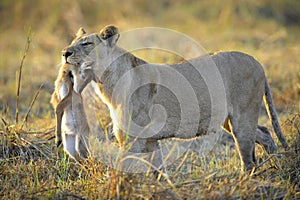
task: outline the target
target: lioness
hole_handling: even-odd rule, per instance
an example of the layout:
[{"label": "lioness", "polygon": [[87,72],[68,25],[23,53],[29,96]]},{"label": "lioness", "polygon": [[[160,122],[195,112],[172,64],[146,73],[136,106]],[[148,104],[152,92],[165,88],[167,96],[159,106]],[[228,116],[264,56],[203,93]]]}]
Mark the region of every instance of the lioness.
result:
[{"label": "lioness", "polygon": [[[98,78],[99,96],[109,108],[113,123],[113,131],[120,144],[124,147],[126,131],[130,129],[140,130],[141,134],[135,133],[132,137],[138,136],[138,146],[137,151],[143,152],[152,151],[158,148],[158,140],[169,138],[180,138],[184,139],[193,138],[210,132],[210,124],[213,119],[219,119],[218,126],[221,126],[233,135],[241,160],[242,169],[249,170],[255,166],[255,142],[258,138],[258,132],[265,132],[258,129],[258,119],[260,107],[263,99],[275,132],[284,148],[288,147],[279,125],[270,88],[262,67],[252,56],[239,52],[222,52],[209,56],[203,56],[182,62],[177,64],[167,65],[148,64],[148,63],[116,45],[119,37],[118,29],[114,26],[107,26],[98,33],[88,34],[81,28],[72,43],[63,50],[63,63],[79,64],[87,60],[95,61],[93,68]],[[222,80],[225,100],[224,106],[225,114],[221,112],[211,112],[212,108],[219,107],[216,103],[221,100],[212,98],[204,74],[211,76],[209,72],[212,64],[216,66]],[[194,101],[189,106],[191,114],[182,118],[180,103],[176,96],[161,84],[166,79],[171,80],[179,89],[187,79],[191,88],[188,88],[181,88],[183,102],[187,102],[185,98],[196,99],[197,106]],[[142,87],[136,88],[128,100],[126,90],[137,85]],[[190,97],[184,95],[188,89],[192,89],[194,96]],[[180,74],[181,79],[170,78],[173,72]],[[202,75],[196,70],[195,66],[204,71]],[[148,80],[147,84],[143,84],[143,80]],[[186,126],[181,127],[182,120]],[[216,90],[221,89],[215,86]],[[144,69],[148,73],[143,73]]]},{"label": "lioness", "polygon": [[94,79],[94,75],[91,67],[90,68],[91,62],[85,62],[79,67],[69,64],[65,64],[60,68],[58,76],[55,82],[55,88],[50,102],[55,109],[56,121],[56,143],[58,147],[62,142],[64,149],[74,160],[80,160],[80,158],[85,158],[89,155],[88,145],[89,127],[86,118],[83,106],[82,98],[80,94],[87,84],[93,79]]}]

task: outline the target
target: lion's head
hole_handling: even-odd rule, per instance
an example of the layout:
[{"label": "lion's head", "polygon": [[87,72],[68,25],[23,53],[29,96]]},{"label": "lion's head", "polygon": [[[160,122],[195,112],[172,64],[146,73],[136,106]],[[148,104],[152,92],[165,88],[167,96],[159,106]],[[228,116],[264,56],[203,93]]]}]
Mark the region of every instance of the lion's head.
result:
[{"label": "lion's head", "polygon": [[118,28],[112,25],[109,25],[105,27],[98,33],[88,34],[87,35],[86,31],[82,28],[79,29],[77,33],[75,38],[70,45],[64,48],[62,52],[62,63],[79,64],[81,64],[84,60],[88,60],[89,55],[95,48],[95,47],[101,45],[100,48],[96,48],[101,50],[101,52],[95,52],[98,54],[107,54],[107,51],[113,47],[116,43],[119,37],[119,35]]}]

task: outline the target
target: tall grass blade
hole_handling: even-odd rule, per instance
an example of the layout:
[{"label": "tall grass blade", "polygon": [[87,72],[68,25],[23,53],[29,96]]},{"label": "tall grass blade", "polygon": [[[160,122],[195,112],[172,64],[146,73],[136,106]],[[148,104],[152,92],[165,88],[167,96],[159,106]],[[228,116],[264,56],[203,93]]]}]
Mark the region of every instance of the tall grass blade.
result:
[{"label": "tall grass blade", "polygon": [[41,84],[39,88],[35,94],[33,100],[32,100],[28,109],[21,125],[20,129],[22,130],[22,129],[24,125],[27,121],[29,114],[37,98],[38,97],[43,86],[43,84]]},{"label": "tall grass blade", "polygon": [[22,57],[18,72],[16,72],[17,76],[17,84],[16,99],[16,103],[15,118],[15,122],[16,126],[18,124],[19,114],[19,100],[21,84],[22,74],[22,70],[24,63],[26,57],[29,50],[30,45],[31,41],[31,32],[30,30],[27,36],[27,40],[24,48],[24,52]]}]

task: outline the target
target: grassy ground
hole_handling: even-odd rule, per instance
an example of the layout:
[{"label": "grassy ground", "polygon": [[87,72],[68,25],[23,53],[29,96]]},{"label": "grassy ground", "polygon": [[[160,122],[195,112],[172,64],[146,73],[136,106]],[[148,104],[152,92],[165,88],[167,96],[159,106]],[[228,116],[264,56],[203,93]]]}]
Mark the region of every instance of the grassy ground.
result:
[{"label": "grassy ground", "polygon": [[[31,198],[72,199],[80,198],[97,199],[120,198],[149,199],[219,199],[248,199],[252,198],[263,199],[293,199],[300,198],[300,81],[299,10],[300,4],[296,1],[270,1],[266,0],[255,3],[251,1],[228,1],[225,6],[223,1],[162,1],[154,4],[133,0],[122,3],[118,1],[91,2],[81,1],[65,1],[63,5],[57,0],[49,2],[41,1],[5,1],[0,2],[0,15],[2,19],[0,37],[0,85],[1,90],[0,99],[1,118],[0,133],[0,199],[27,199]],[[282,128],[291,148],[280,156],[276,155],[268,155],[258,146],[257,153],[259,167],[252,175],[240,173],[240,162],[236,151],[228,148],[218,153],[211,153],[208,157],[200,159],[192,153],[187,154],[175,164],[168,167],[169,178],[157,182],[152,174],[128,174],[106,167],[103,163],[90,159],[83,165],[69,161],[68,157],[54,145],[53,135],[54,117],[49,102],[60,61],[60,50],[69,43],[79,26],[85,26],[89,32],[95,32],[110,23],[116,24],[122,32],[134,28],[148,26],[157,26],[174,29],[192,37],[209,51],[224,50],[239,50],[251,54],[263,64],[272,89]],[[16,123],[17,80],[24,51],[27,53],[23,65],[18,104],[19,116]],[[172,62],[167,55],[150,54],[141,52],[140,56],[149,61],[158,62],[162,60]],[[272,127],[263,112],[259,124]],[[31,40],[29,50],[24,50],[28,36]],[[106,124],[108,116],[101,116],[101,120]],[[29,104],[37,97],[32,107]]]}]

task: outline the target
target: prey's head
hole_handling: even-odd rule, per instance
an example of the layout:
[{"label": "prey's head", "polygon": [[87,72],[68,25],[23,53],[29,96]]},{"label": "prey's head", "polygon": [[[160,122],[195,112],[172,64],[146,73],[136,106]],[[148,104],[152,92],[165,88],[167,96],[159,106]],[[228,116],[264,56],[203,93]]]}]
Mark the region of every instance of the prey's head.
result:
[{"label": "prey's head", "polygon": [[81,94],[81,93],[88,83],[95,79],[95,77],[92,66],[93,62],[91,61],[85,61],[87,62],[83,62],[80,66],[67,63],[66,63],[61,67],[60,72],[61,80],[58,82],[62,83],[59,86],[63,88],[57,88],[61,91],[62,90],[68,90],[62,93],[65,93],[61,96],[65,96],[68,94],[64,94],[71,92],[73,89],[75,93]]}]

